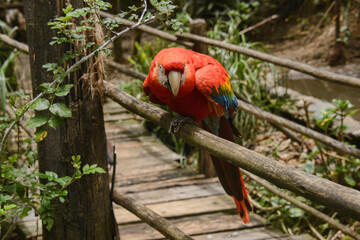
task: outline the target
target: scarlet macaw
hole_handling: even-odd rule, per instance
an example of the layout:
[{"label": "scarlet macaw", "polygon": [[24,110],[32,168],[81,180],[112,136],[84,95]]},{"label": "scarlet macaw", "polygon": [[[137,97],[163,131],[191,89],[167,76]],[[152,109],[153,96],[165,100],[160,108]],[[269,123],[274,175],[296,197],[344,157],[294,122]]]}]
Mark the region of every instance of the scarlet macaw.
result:
[{"label": "scarlet macaw", "polygon": [[[231,116],[237,109],[237,100],[232,90],[229,76],[223,66],[216,60],[209,56],[181,48],[169,48],[161,51],[156,55],[151,64],[149,73],[143,85],[143,90],[152,102],[169,106],[171,110],[183,116],[193,117],[196,122],[201,122],[203,128],[221,137],[234,142],[233,134],[238,134],[237,129],[233,126]],[[233,197],[239,214],[244,223],[249,223],[249,218],[248,211],[252,210],[241,174],[240,169],[232,164],[212,156],[212,160],[221,183],[226,193]]]}]

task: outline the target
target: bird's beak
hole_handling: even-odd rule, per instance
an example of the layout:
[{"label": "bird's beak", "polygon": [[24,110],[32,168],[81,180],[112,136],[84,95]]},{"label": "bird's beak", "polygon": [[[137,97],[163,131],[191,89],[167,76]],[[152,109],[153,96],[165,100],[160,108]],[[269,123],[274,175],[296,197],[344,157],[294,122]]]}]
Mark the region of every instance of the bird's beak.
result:
[{"label": "bird's beak", "polygon": [[168,74],[168,78],[172,93],[173,93],[174,97],[176,97],[179,91],[180,85],[181,73],[177,71],[170,71]]}]

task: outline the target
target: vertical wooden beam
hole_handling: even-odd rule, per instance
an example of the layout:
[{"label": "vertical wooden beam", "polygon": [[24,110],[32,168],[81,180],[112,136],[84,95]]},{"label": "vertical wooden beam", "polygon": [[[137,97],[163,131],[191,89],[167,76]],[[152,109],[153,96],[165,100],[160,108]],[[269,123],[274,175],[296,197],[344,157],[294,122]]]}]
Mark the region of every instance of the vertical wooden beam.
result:
[{"label": "vertical wooden beam", "polygon": [[[216,176],[216,172],[214,167],[212,161],[211,157],[209,153],[203,150],[199,150],[199,172],[205,174],[206,177],[211,178],[209,177],[214,177]],[[202,36],[206,36],[206,23],[204,19],[194,19],[190,24],[190,31],[192,34],[196,34]],[[199,42],[195,42],[195,43],[192,50],[203,54],[207,54],[208,52],[208,47],[206,44]]]},{"label": "vertical wooden beam", "polygon": [[335,14],[334,16],[335,20],[335,35],[334,33],[335,38],[335,42],[330,52],[329,61],[329,65],[331,66],[335,66],[341,64],[343,64],[345,61],[343,41],[339,38],[341,38],[340,34],[340,30],[341,6],[341,0],[335,0],[335,4],[334,8]]},{"label": "vertical wooden beam", "polygon": [[[193,35],[194,34],[201,36],[206,36],[206,23],[204,19],[200,19],[200,18],[198,19],[194,19],[190,24],[190,31]],[[208,46],[205,44],[201,42],[195,42],[194,46],[192,50],[200,53],[207,54],[208,52]]]}]

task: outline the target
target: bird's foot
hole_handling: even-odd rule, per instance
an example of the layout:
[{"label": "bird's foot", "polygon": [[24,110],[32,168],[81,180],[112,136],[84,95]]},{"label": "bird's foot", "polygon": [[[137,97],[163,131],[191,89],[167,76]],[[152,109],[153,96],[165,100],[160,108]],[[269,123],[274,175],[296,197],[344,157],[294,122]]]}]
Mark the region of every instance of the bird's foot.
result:
[{"label": "bird's foot", "polygon": [[179,115],[175,117],[174,117],[170,125],[168,132],[171,133],[177,133],[182,126],[187,123],[190,124],[194,124],[194,119],[190,117],[186,116]]}]

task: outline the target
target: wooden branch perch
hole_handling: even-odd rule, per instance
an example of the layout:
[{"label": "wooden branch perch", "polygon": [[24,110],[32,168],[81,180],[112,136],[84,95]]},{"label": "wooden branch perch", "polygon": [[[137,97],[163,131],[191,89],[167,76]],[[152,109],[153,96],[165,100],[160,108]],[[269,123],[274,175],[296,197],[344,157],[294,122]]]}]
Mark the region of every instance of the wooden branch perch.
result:
[{"label": "wooden branch perch", "polygon": [[[271,182],[281,188],[284,188],[309,199],[355,219],[360,221],[360,192],[355,190],[330,181],[304,172],[289,166],[281,164],[262,155],[247,149],[235,143],[229,142],[206,131],[194,125],[186,124],[180,128],[178,135],[191,145],[199,147],[220,158],[244,169]],[[136,99],[127,93],[116,88],[110,82],[104,82],[106,96],[118,103],[130,111],[135,113],[156,124],[168,130],[172,118],[171,114],[162,109]]]},{"label": "wooden branch perch", "polygon": [[181,240],[189,240],[193,239],[184,233],[180,230],[173,224],[169,221],[162,217],[145,206],[139,202],[128,196],[117,191],[115,191],[113,197],[113,201],[117,204],[125,208],[134,214],[147,224],[151,226],[162,234],[166,237],[170,239]]},{"label": "wooden branch perch", "polygon": [[258,51],[236,45],[230,44],[204,37],[188,33],[177,34],[177,32],[176,36],[180,38],[189,40],[202,42],[206,44],[222,48],[245,55],[268,62],[284,67],[296,70],[311,75],[320,79],[332,82],[351,86],[360,88],[360,80],[359,78],[343,75],[319,69],[311,66],[304,63],[299,62],[278,57]]},{"label": "wooden branch perch", "polygon": [[[345,144],[323,134],[317,132],[311,129],[276,115],[263,110],[256,106],[245,102],[239,99],[238,100],[238,108],[256,116],[261,119],[263,119],[273,124],[281,127],[285,127],[299,133],[314,139],[327,145],[333,148],[338,152],[348,154],[360,158],[360,150]],[[117,63],[108,60],[109,65],[128,75],[138,78],[144,81],[147,75],[145,74],[134,71]]]},{"label": "wooden branch perch", "polygon": [[348,227],[338,222],[332,218],[312,207],[296,199],[277,189],[271,185],[271,184],[264,180],[246,171],[243,172],[248,175],[251,179],[259,183],[278,196],[290,202],[296,206],[306,211],[320,219],[328,223],[333,227],[340,230],[346,234],[358,240],[360,240],[360,235]]}]

